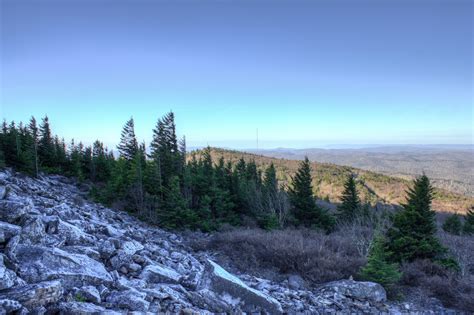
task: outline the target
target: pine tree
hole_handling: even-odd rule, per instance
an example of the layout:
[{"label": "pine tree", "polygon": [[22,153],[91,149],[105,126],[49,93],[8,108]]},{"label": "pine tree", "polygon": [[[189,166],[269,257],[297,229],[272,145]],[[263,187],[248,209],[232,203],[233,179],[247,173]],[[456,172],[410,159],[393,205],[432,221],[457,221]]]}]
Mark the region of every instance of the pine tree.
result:
[{"label": "pine tree", "polygon": [[467,235],[474,235],[474,206],[469,209],[465,217],[464,227],[463,228],[463,232]]},{"label": "pine tree", "polygon": [[362,280],[375,282],[380,284],[389,292],[393,290],[393,286],[401,279],[401,272],[399,272],[398,267],[396,263],[391,263],[388,261],[389,257],[385,247],[386,240],[381,236],[376,236],[369,252],[367,263],[360,271],[359,276]]},{"label": "pine tree", "polygon": [[341,200],[341,204],[337,207],[338,213],[338,219],[342,222],[349,222],[353,220],[360,215],[361,205],[360,199],[357,191],[356,186],[355,178],[354,174],[350,174],[347,179],[344,185],[344,190],[342,194]]},{"label": "pine tree", "polygon": [[463,226],[460,218],[457,214],[453,214],[447,218],[442,227],[444,231],[454,235],[460,235],[463,229]]},{"label": "pine tree", "polygon": [[292,213],[298,225],[303,225],[308,227],[325,229],[326,231],[330,231],[334,225],[334,219],[325,211],[316,205],[313,193],[311,170],[311,164],[306,156],[305,160],[301,162],[300,166],[295,176],[293,177],[292,184],[289,191],[290,201],[292,205]]},{"label": "pine tree", "polygon": [[128,161],[132,161],[135,157],[139,150],[134,128],[134,121],[131,117],[126,123],[122,130],[120,143],[117,147],[121,156]]},{"label": "pine tree", "polygon": [[410,261],[417,259],[430,259],[434,260],[444,253],[444,249],[436,237],[435,212],[431,210],[431,203],[433,196],[433,189],[427,176],[423,175],[415,180],[413,187],[408,190],[408,199],[402,210],[395,214],[393,221],[393,225],[388,232],[389,243],[388,244],[392,259],[397,262]]}]

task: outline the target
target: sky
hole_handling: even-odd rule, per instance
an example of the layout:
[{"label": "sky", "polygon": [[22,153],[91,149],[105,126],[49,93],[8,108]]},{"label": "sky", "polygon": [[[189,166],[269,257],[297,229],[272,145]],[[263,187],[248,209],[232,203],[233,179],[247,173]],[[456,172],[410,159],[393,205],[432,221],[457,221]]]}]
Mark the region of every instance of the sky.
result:
[{"label": "sky", "polygon": [[129,117],[134,117],[138,139],[150,142],[152,130],[158,118],[171,110],[175,112],[178,135],[186,135],[189,147],[207,145],[237,148],[256,148],[263,148],[287,147],[302,148],[330,145],[391,144],[473,144],[473,2],[469,0],[387,0],[383,1],[351,0],[277,1],[263,0],[243,1],[221,0],[168,1],[120,0],[0,0],[0,115],[6,120],[27,121],[32,114],[38,119],[48,114],[55,134],[89,143],[99,139],[112,148],[119,140],[121,128]]}]

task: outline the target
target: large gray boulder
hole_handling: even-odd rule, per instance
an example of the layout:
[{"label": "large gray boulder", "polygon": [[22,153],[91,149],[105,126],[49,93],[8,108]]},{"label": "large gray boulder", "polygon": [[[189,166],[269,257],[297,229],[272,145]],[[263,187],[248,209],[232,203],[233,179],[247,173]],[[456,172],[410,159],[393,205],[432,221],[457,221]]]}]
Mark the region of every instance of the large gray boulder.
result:
[{"label": "large gray boulder", "polygon": [[138,242],[133,240],[134,241],[126,241],[120,244],[120,249],[116,251],[115,255],[110,258],[110,264],[114,269],[119,270],[122,266],[127,265],[133,262],[133,255],[139,251],[144,249],[144,246]]},{"label": "large gray boulder", "polygon": [[107,296],[106,300],[106,304],[110,307],[114,307],[122,309],[126,309],[132,311],[146,312],[150,306],[149,302],[145,300],[147,294],[134,289],[130,289],[123,291],[116,291],[112,292]]},{"label": "large gray boulder", "polygon": [[65,245],[89,245],[94,244],[96,238],[86,233],[78,227],[60,219],[59,217],[55,216],[46,217],[42,220],[47,224],[47,230],[48,234],[56,234],[60,235],[65,238]]},{"label": "large gray boulder", "polygon": [[0,299],[0,313],[1,315],[6,314],[12,314],[16,311],[20,310],[22,307],[22,306],[18,301],[7,299]]},{"label": "large gray boulder", "polygon": [[378,303],[387,301],[387,299],[385,290],[380,284],[372,282],[362,282],[351,280],[341,280],[328,283],[318,289],[319,292],[326,296],[331,295],[337,295],[361,301],[366,301]]},{"label": "large gray boulder", "polygon": [[19,245],[17,249],[16,254],[19,264],[18,274],[28,282],[35,282],[61,278],[65,287],[71,287],[86,284],[95,284],[108,283],[112,282],[112,278],[103,265],[87,256],[78,254],[72,254],[56,248],[54,249],[38,246],[31,246]]},{"label": "large gray boulder", "polygon": [[205,275],[201,284],[200,285],[201,288],[209,288],[213,291],[219,293],[225,301],[234,306],[240,306],[245,311],[252,312],[262,310],[272,314],[281,314],[283,311],[281,304],[274,298],[255,289],[251,288],[238,278],[230,273],[214,262],[208,259],[206,264]]},{"label": "large gray boulder", "polygon": [[8,269],[4,264],[4,259],[2,254],[0,254],[0,290],[7,289],[13,286],[14,285],[17,278],[16,274],[11,270]]},{"label": "large gray boulder", "polygon": [[19,226],[0,221],[0,243],[4,243],[9,241],[8,240],[14,236],[18,235],[21,231],[21,227]]},{"label": "large gray boulder", "polygon": [[7,190],[5,186],[4,185],[0,185],[0,200],[5,198],[7,194]]},{"label": "large gray boulder", "polygon": [[74,294],[76,298],[79,298],[87,302],[91,302],[97,304],[101,303],[101,297],[99,292],[97,288],[93,286],[85,286],[81,288],[74,290]]},{"label": "large gray boulder", "polygon": [[33,209],[33,204],[30,198],[23,200],[0,200],[0,219],[9,223],[16,223],[27,213]]},{"label": "large gray boulder", "polygon": [[74,301],[75,302],[63,302],[59,304],[56,310],[59,314],[68,314],[81,315],[102,314],[119,314],[121,313],[108,312],[105,308],[91,303]]},{"label": "large gray boulder", "polygon": [[17,301],[27,308],[30,309],[41,306],[56,302],[62,298],[63,294],[63,289],[60,280],[55,280],[53,281],[49,281],[26,285],[9,289],[4,291],[2,291],[1,295],[3,299],[13,300]]},{"label": "large gray boulder", "polygon": [[152,265],[146,266],[140,275],[140,278],[143,279],[149,283],[180,283],[181,275],[174,270],[163,265],[156,264]]}]

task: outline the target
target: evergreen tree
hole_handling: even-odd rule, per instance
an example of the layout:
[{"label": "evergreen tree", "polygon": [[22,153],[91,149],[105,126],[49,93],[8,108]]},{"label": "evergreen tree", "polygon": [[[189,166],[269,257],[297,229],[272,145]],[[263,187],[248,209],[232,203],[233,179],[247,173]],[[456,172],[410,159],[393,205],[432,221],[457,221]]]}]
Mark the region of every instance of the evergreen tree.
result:
[{"label": "evergreen tree", "polygon": [[447,218],[442,227],[444,231],[454,235],[460,235],[463,229],[462,223],[460,218],[457,214],[453,214]]},{"label": "evergreen tree", "polygon": [[356,187],[355,177],[352,173],[348,176],[344,186],[344,190],[342,194],[341,200],[341,204],[337,207],[338,213],[338,219],[342,222],[347,222],[351,221],[355,218],[360,215],[361,205],[360,199]]},{"label": "evergreen tree", "polygon": [[92,160],[91,179],[96,182],[105,182],[109,179],[110,175],[110,167],[106,149],[104,147],[103,143],[98,140],[96,140],[93,145],[92,152]]},{"label": "evergreen tree", "polygon": [[145,146],[143,143],[139,148],[133,159],[132,159],[128,177],[128,182],[130,186],[128,188],[130,196],[133,202],[132,208],[141,213],[142,213],[144,209],[145,196],[144,183],[144,168],[146,164],[145,155]]},{"label": "evergreen tree", "polygon": [[381,236],[376,236],[369,252],[367,263],[360,271],[359,276],[362,280],[375,282],[381,284],[389,293],[393,290],[393,286],[400,280],[401,276],[396,263],[390,263],[388,260],[388,254],[385,247],[385,239]]},{"label": "evergreen tree", "polygon": [[415,180],[413,187],[408,190],[408,199],[402,210],[395,214],[393,221],[393,225],[388,232],[389,243],[388,244],[392,259],[397,262],[410,261],[417,259],[430,259],[434,260],[444,253],[444,249],[436,237],[435,212],[431,210],[431,203],[433,196],[433,189],[427,176],[423,175]]},{"label": "evergreen tree", "polygon": [[465,217],[464,227],[463,228],[463,232],[467,235],[474,235],[474,206],[469,209]]},{"label": "evergreen tree", "polygon": [[84,178],[82,166],[82,157],[83,159],[82,145],[75,145],[74,139],[72,139],[71,142],[69,149],[69,164],[68,171],[69,175],[75,177],[79,180],[82,181]]},{"label": "evergreen tree", "polygon": [[134,121],[131,117],[126,123],[122,130],[120,142],[117,147],[121,156],[124,157],[125,160],[130,161],[134,159],[139,150],[134,128]]},{"label": "evergreen tree", "polygon": [[[183,152],[179,151],[173,112],[170,112],[160,119],[159,119],[153,132],[153,138],[150,145],[151,151],[151,156],[160,166],[161,176],[161,180],[165,188],[169,183],[170,179],[175,176],[182,178],[184,166]],[[185,150],[185,145],[183,149]]]},{"label": "evergreen tree", "polygon": [[40,137],[38,145],[38,153],[41,164],[47,168],[53,168],[55,165],[55,151],[53,139],[49,123],[49,119],[46,115],[42,120],[42,122],[39,128],[40,132]]},{"label": "evergreen tree", "polygon": [[170,184],[166,191],[166,198],[162,207],[159,213],[159,218],[162,225],[169,228],[175,229],[196,228],[199,222],[198,218],[192,210],[188,208],[186,200],[183,198],[180,187],[180,182],[179,177],[176,176],[171,179]]},{"label": "evergreen tree", "polygon": [[311,164],[306,156],[304,161],[302,161],[298,170],[292,181],[292,185],[289,190],[290,201],[292,205],[292,213],[298,225],[303,225],[308,227],[325,229],[326,231],[330,231],[334,225],[334,219],[325,211],[316,205],[313,193],[311,170]]},{"label": "evergreen tree", "polygon": [[34,167],[34,176],[37,177],[39,173],[39,163],[38,150],[39,134],[39,130],[37,126],[36,119],[32,116],[29,123],[29,128],[30,132],[33,142],[33,147]]}]

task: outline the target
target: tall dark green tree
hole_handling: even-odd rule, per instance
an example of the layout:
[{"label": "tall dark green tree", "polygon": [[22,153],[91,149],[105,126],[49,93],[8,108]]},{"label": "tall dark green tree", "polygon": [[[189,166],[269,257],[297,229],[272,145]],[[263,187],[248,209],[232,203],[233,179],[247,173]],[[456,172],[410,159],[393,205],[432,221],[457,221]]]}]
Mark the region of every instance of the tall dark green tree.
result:
[{"label": "tall dark green tree", "polygon": [[35,177],[37,177],[39,173],[39,161],[38,152],[39,132],[39,128],[38,130],[36,119],[32,116],[30,119],[29,126],[29,130],[32,138],[33,144],[33,148],[34,168],[34,173]]},{"label": "tall dark green tree", "polygon": [[121,156],[128,161],[132,161],[135,157],[139,149],[138,144],[135,133],[134,126],[134,121],[131,117],[126,123],[123,128],[119,145],[117,147]]},{"label": "tall dark green tree", "polygon": [[391,259],[397,262],[410,261],[417,259],[437,259],[444,253],[444,249],[435,235],[437,230],[435,222],[435,213],[431,208],[431,204],[433,197],[433,189],[427,176],[423,175],[414,181],[413,186],[407,191],[408,199],[402,210],[395,214],[393,221],[393,225],[388,232],[388,247],[391,253]]},{"label": "tall dark green tree", "polygon": [[45,116],[42,120],[42,122],[39,128],[40,132],[40,137],[38,145],[38,151],[39,159],[42,165],[48,168],[52,168],[55,167],[55,151],[53,138],[50,127],[49,120],[48,116]]},{"label": "tall dark green tree", "polygon": [[311,167],[309,159],[305,156],[305,160],[301,162],[300,166],[295,176],[293,177],[292,184],[289,190],[289,195],[292,208],[292,213],[295,219],[296,224],[308,227],[325,229],[327,231],[331,230],[334,225],[334,218],[325,211],[316,205],[313,190],[311,172]]},{"label": "tall dark green tree", "polygon": [[151,157],[156,160],[157,164],[160,165],[161,178],[162,182],[165,187],[169,184],[171,178],[177,176],[181,179],[183,174],[184,164],[184,160],[181,152],[178,147],[178,142],[176,134],[176,128],[174,120],[174,112],[170,112],[162,118],[158,120],[155,128],[153,131],[153,137],[150,145],[151,151]]},{"label": "tall dark green tree", "polygon": [[359,196],[356,187],[355,175],[351,173],[348,177],[344,185],[344,188],[341,199],[341,204],[337,207],[338,213],[338,219],[342,222],[350,222],[355,218],[360,215],[361,209],[361,204]]},{"label": "tall dark green tree", "polygon": [[93,145],[92,152],[92,166],[91,179],[96,182],[106,182],[110,176],[110,165],[108,156],[107,151],[104,147],[103,143],[98,140],[96,140]]}]

